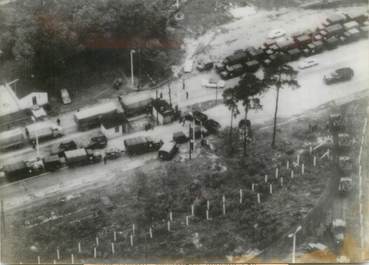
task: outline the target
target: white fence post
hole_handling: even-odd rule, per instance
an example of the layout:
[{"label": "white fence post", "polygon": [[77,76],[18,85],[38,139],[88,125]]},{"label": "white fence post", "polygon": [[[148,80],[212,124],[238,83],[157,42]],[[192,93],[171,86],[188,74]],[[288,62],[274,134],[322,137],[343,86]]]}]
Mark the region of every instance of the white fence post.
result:
[{"label": "white fence post", "polygon": [[130,244],[132,248],[133,246],[133,234],[130,234]]},{"label": "white fence post", "polygon": [[260,193],[257,193],[257,201],[259,205],[261,201],[260,198]]},{"label": "white fence post", "polygon": [[275,173],[275,178],[278,179],[278,175],[279,174],[278,170],[279,172],[278,168],[276,168]]},{"label": "white fence post", "polygon": [[95,239],[96,242],[96,246],[99,246],[99,238],[97,236]]},{"label": "white fence post", "polygon": [[153,237],[152,227],[149,228],[149,234],[151,240]]},{"label": "white fence post", "polygon": [[96,260],[97,256],[97,250],[95,246],[94,248],[94,257]]},{"label": "white fence post", "polygon": [[305,167],[304,169],[304,164],[302,164],[301,171],[302,175],[304,175]]},{"label": "white fence post", "polygon": [[113,242],[112,241],[111,246],[112,253],[114,256],[115,252],[115,247]]},{"label": "white fence post", "polygon": [[297,154],[297,165],[301,164],[300,163],[300,154]]},{"label": "white fence post", "polygon": [[[239,202],[240,202],[241,205],[242,203],[243,197],[243,193],[242,189],[240,189],[239,194],[240,198]],[[208,210],[209,210],[209,209],[208,208]]]},{"label": "white fence post", "polygon": [[172,211],[170,211],[169,216],[170,221],[173,221],[173,216]]},{"label": "white fence post", "polygon": [[225,201],[226,203],[225,195],[222,196],[223,206],[223,215],[227,214],[226,213],[226,208]]},{"label": "white fence post", "polygon": [[273,193],[272,184],[270,184],[269,187],[270,194],[272,194]]},{"label": "white fence post", "polygon": [[186,216],[186,226],[190,225],[189,224],[189,216]]},{"label": "white fence post", "polygon": [[41,263],[40,260],[40,256],[37,256],[37,263],[40,264]]},{"label": "white fence post", "polygon": [[210,210],[210,202],[211,201],[207,200],[207,210]]},{"label": "white fence post", "polygon": [[115,243],[117,240],[117,235],[116,231],[114,231],[113,235],[113,239]]},{"label": "white fence post", "polygon": [[294,172],[295,171],[291,170],[291,177],[293,180],[294,176]]},{"label": "white fence post", "polygon": [[57,255],[57,260],[60,260],[60,251],[58,247],[56,251]]},{"label": "white fence post", "polygon": [[194,216],[194,204],[192,204],[191,207],[191,216]]},{"label": "white fence post", "polygon": [[132,224],[132,234],[135,235],[135,224]]},{"label": "white fence post", "polygon": [[81,242],[78,242],[78,253],[81,253],[82,251],[81,246]]},{"label": "white fence post", "polygon": [[167,223],[167,229],[169,233],[171,231],[171,227],[170,222],[169,220]]}]

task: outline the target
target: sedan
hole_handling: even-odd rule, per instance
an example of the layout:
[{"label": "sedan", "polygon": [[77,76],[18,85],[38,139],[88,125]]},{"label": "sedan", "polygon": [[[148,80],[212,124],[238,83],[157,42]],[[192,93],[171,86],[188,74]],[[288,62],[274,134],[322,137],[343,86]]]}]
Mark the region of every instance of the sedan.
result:
[{"label": "sedan", "polygon": [[224,88],[225,84],[226,83],[222,80],[218,80],[211,78],[206,82],[205,80],[203,83],[205,87],[210,88]]},{"label": "sedan", "polygon": [[274,29],[276,30],[272,30],[268,35],[269,40],[270,39],[274,39],[282,37],[286,35],[286,31],[285,31],[282,29]]},{"label": "sedan", "polygon": [[70,96],[70,95],[67,89],[64,88],[60,90],[61,97],[63,104],[70,104],[72,102]]},{"label": "sedan", "polygon": [[312,59],[305,59],[307,60],[303,60],[298,66],[299,69],[304,69],[312,67],[318,65],[318,62],[316,60]]}]

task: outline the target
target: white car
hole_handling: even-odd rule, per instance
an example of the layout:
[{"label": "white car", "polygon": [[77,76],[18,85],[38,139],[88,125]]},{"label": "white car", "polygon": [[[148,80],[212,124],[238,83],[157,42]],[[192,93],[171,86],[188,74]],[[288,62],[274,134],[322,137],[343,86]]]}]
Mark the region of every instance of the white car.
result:
[{"label": "white car", "polygon": [[204,86],[208,88],[224,88],[225,84],[226,83],[222,80],[217,80],[213,78],[211,78],[206,82],[205,80],[203,83]]},{"label": "white car", "polygon": [[282,29],[274,29],[276,30],[272,30],[268,35],[268,38],[273,39],[279,38],[284,36],[286,35],[286,31],[285,31]]},{"label": "white car", "polygon": [[63,104],[70,104],[72,102],[70,96],[70,95],[67,89],[64,88],[60,90],[61,97]]},{"label": "white car", "polygon": [[304,69],[312,67],[318,65],[318,62],[316,60],[312,59],[305,59],[307,60],[303,60],[298,66],[299,69]]},{"label": "white car", "polygon": [[184,72],[187,73],[191,73],[193,69],[193,62],[194,64],[193,60],[187,60],[185,63],[184,68]]}]

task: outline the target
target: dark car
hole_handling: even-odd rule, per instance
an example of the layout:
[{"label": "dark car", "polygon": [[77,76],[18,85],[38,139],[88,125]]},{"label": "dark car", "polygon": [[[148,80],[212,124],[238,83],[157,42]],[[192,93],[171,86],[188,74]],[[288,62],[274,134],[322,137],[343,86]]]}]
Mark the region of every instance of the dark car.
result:
[{"label": "dark car", "polygon": [[186,143],[189,140],[187,136],[181,131],[174,133],[173,134],[173,141],[178,144]]},{"label": "dark car", "polygon": [[55,154],[59,156],[60,157],[64,155],[62,154],[66,151],[74,150],[78,148],[76,143],[72,140],[68,142],[64,142],[60,143],[58,147],[53,149],[51,152],[51,154]]},{"label": "dark car", "polygon": [[209,133],[214,134],[218,132],[221,127],[221,125],[216,121],[212,119],[208,119],[204,124],[204,127]]},{"label": "dark car", "polygon": [[214,65],[214,63],[210,61],[206,61],[208,62],[199,62],[197,66],[197,69],[200,71],[208,71],[212,69]]},{"label": "dark car", "polygon": [[207,120],[208,119],[207,115],[199,111],[194,111],[193,114],[194,120],[195,118],[195,123],[200,123],[200,121],[203,125]]},{"label": "dark car", "polygon": [[108,140],[107,140],[106,136],[102,135],[100,136],[92,137],[90,140],[90,142],[86,148],[89,149],[101,149],[106,147],[107,145]]},{"label": "dark car", "polygon": [[122,153],[122,150],[120,150],[116,148],[114,148],[107,150],[105,153],[105,155],[106,159],[113,160],[118,158],[121,157]]},{"label": "dark car", "polygon": [[348,67],[344,67],[346,68],[341,68],[336,70],[323,78],[324,82],[328,85],[340,82],[351,80],[354,75],[354,73],[352,69]]}]

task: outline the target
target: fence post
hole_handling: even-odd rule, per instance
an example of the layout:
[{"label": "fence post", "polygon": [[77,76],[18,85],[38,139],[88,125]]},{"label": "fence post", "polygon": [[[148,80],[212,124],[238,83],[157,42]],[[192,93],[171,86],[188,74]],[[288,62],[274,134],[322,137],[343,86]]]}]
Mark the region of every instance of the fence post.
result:
[{"label": "fence post", "polygon": [[206,210],[206,220],[210,220],[209,215],[209,210]]},{"label": "fence post", "polygon": [[169,220],[167,223],[167,229],[169,233],[171,231],[171,227],[170,222]]},{"label": "fence post", "polygon": [[222,196],[223,208],[223,215],[227,214],[226,213],[226,208],[225,201],[226,203],[225,195]]},{"label": "fence post", "polygon": [[58,247],[56,251],[57,253],[57,260],[60,260],[60,251]]},{"label": "fence post", "polygon": [[151,240],[153,237],[152,227],[149,228],[149,234]]},{"label": "fence post", "polygon": [[280,180],[281,186],[283,186],[283,177],[281,177]]},{"label": "fence post", "polygon": [[276,168],[275,173],[275,178],[278,179],[278,175],[279,171],[278,173],[278,168]]},{"label": "fence post", "polygon": [[294,172],[295,171],[291,170],[291,177],[293,180],[294,176]]},{"label": "fence post", "polygon": [[255,184],[253,182],[251,188],[254,193],[255,188]]},{"label": "fence post", "polygon": [[37,263],[40,264],[41,263],[40,260],[40,256],[37,256]]},{"label": "fence post", "polygon": [[111,246],[112,253],[114,256],[115,252],[115,247],[113,242],[112,241]]},{"label": "fence post", "polygon": [[243,192],[241,188],[239,192],[240,200],[240,204],[242,204],[243,196]]},{"label": "fence post", "polygon": [[169,216],[170,221],[173,221],[173,216],[172,211],[170,211]]},{"label": "fence post", "polygon": [[132,224],[132,234],[135,235],[135,224]]},{"label": "fence post", "polygon": [[99,246],[99,238],[97,237],[95,238],[96,242],[96,246]]},{"label": "fence post", "polygon": [[265,176],[264,180],[266,184],[268,181],[268,175],[265,175]]},{"label": "fence post", "polygon": [[316,167],[316,164],[317,160],[315,155],[313,158],[313,166]]},{"label": "fence post", "polygon": [[304,174],[305,168],[304,167],[304,163],[303,163],[301,168],[301,172],[303,176]]},{"label": "fence post", "polygon": [[97,250],[95,246],[94,248],[94,256],[95,260],[97,256]]},{"label": "fence post", "polygon": [[186,226],[190,225],[189,224],[189,216],[186,216]]},{"label": "fence post", "polygon": [[286,163],[286,168],[289,169],[289,160],[287,160]]},{"label": "fence post", "polygon": [[207,210],[210,210],[210,202],[211,201],[207,200]]},{"label": "fence post", "polygon": [[194,216],[194,204],[192,204],[191,207],[191,216]]},{"label": "fence post", "polygon": [[132,248],[133,246],[133,234],[130,234],[130,244]]},{"label": "fence post", "polygon": [[71,264],[74,264],[74,256],[75,255],[71,254]]},{"label": "fence post", "polygon": [[113,233],[113,239],[115,243],[117,240],[117,234],[115,230]]},{"label": "fence post", "polygon": [[274,193],[273,192],[272,188],[272,184],[270,184],[269,187],[270,194]]},{"label": "fence post", "polygon": [[78,242],[78,253],[81,253],[82,251],[81,246],[81,242]]},{"label": "fence post", "polygon": [[257,193],[257,201],[259,205],[261,201],[260,198],[260,193]]},{"label": "fence post", "polygon": [[300,154],[297,154],[297,165],[301,164],[300,163]]}]

